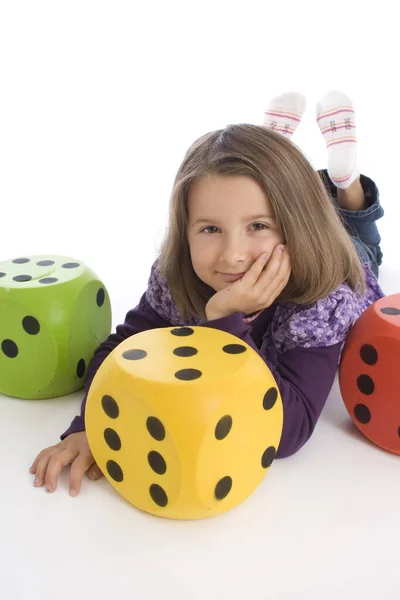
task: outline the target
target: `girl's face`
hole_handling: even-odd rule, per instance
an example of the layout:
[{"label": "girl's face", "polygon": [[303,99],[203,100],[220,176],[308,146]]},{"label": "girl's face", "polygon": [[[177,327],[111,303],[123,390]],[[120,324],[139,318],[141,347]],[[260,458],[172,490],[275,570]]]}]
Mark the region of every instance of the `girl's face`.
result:
[{"label": "girl's face", "polygon": [[223,175],[212,174],[196,181],[190,187],[188,199],[188,240],[193,268],[199,278],[215,290],[219,291],[242,276],[263,252],[271,254],[275,246],[284,241],[281,234],[277,229],[269,202],[258,182],[247,176]]}]

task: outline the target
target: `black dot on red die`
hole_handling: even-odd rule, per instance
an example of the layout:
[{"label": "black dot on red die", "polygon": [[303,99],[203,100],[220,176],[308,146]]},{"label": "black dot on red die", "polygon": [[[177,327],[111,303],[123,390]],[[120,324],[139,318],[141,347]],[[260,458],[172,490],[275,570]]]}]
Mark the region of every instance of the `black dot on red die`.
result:
[{"label": "black dot on red die", "polygon": [[358,421],[362,424],[366,424],[370,422],[371,418],[371,413],[367,406],[366,406],[362,404],[357,404],[354,408],[354,415],[357,420]]},{"label": "black dot on red die", "polygon": [[232,354],[240,354],[244,352],[246,352],[247,348],[244,345],[240,344],[227,344],[229,345],[225,345],[222,349],[225,353]]},{"label": "black dot on red die", "polygon": [[215,430],[215,436],[217,440],[221,440],[225,438],[229,433],[232,427],[232,425],[233,421],[231,416],[230,415],[226,415],[220,419],[217,424]]},{"label": "black dot on red die", "polygon": [[25,264],[31,261],[30,260],[29,258],[18,258],[11,261],[15,264]]},{"label": "black dot on red die", "polygon": [[178,328],[172,329],[170,333],[175,336],[180,336],[184,337],[186,336],[193,335],[194,334],[194,330],[192,328],[188,327],[182,327]]},{"label": "black dot on red die", "polygon": [[183,381],[188,381],[195,380],[201,377],[203,373],[199,370],[195,369],[183,369],[176,372],[175,375],[176,378]]},{"label": "black dot on red die", "polygon": [[104,432],[104,438],[107,444],[110,448],[111,449],[115,451],[119,451],[121,448],[121,441],[120,437],[117,432],[113,429],[109,428],[106,428]]},{"label": "black dot on red die", "polygon": [[381,311],[383,314],[392,315],[400,315],[400,309],[393,307],[385,307],[387,308],[382,308]]},{"label": "black dot on red die", "polygon": [[374,382],[370,376],[363,374],[364,375],[360,375],[357,379],[357,386],[360,392],[365,395],[370,395],[374,392],[375,388]]},{"label": "black dot on red die", "polygon": [[265,410],[269,410],[273,408],[275,404],[278,397],[278,391],[276,387],[271,387],[265,394],[263,400],[263,407]]},{"label": "black dot on red die", "polygon": [[221,500],[223,499],[228,495],[232,488],[232,478],[228,476],[224,476],[217,484],[215,490],[215,496],[217,500]]},{"label": "black dot on red die", "polygon": [[365,344],[361,347],[360,352],[360,356],[364,363],[368,364],[369,365],[373,365],[377,363],[378,359],[378,353],[374,346],[373,346],[369,344]]},{"label": "black dot on red die", "polygon": [[84,376],[86,368],[86,364],[84,359],[80,359],[77,365],[77,371],[76,369],[77,376],[78,378],[82,378]]},{"label": "black dot on red die", "polygon": [[102,403],[102,407],[104,411],[107,416],[113,419],[116,419],[119,415],[119,408],[117,403],[113,397],[109,395],[103,395],[101,403]]},{"label": "black dot on red die", "polygon": [[166,473],[167,468],[166,461],[160,453],[156,451],[150,451],[148,455],[148,461],[150,466],[155,473],[162,475]]},{"label": "black dot on red die", "polygon": [[189,346],[182,346],[178,347],[173,350],[173,354],[180,357],[190,357],[195,355],[199,352],[196,348]]},{"label": "black dot on red die", "polygon": [[276,455],[276,451],[275,447],[271,446],[270,447],[266,449],[262,456],[261,463],[263,468],[266,469],[270,467]]},{"label": "black dot on red die", "polygon": [[155,504],[156,504],[161,507],[163,507],[167,506],[168,502],[168,498],[166,493],[162,487],[156,484],[152,484],[150,487],[150,495]]},{"label": "black dot on red die", "polygon": [[27,282],[31,280],[33,278],[29,275],[18,275],[14,277],[13,276],[13,280],[17,282]]},{"label": "black dot on red die", "polygon": [[40,331],[40,325],[38,321],[35,317],[31,316],[27,316],[23,318],[22,322],[23,330],[30,335],[37,335]]},{"label": "black dot on red die", "polygon": [[3,353],[9,358],[15,358],[18,354],[18,347],[15,342],[9,339],[7,339],[2,341],[1,348]]},{"label": "black dot on red die", "polygon": [[130,349],[124,352],[123,352],[122,356],[127,360],[140,360],[146,357],[147,356],[147,352],[143,350],[139,349]]},{"label": "black dot on red die", "polygon": [[102,288],[100,288],[97,293],[96,300],[98,307],[100,307],[104,304],[105,298],[105,290]]},{"label": "black dot on red die", "polygon": [[400,426],[398,429],[398,436],[400,439]]},{"label": "black dot on red die", "polygon": [[166,434],[164,426],[158,418],[154,417],[148,417],[146,424],[147,429],[149,433],[155,440],[160,441],[164,440]]},{"label": "black dot on red die", "polygon": [[108,460],[106,465],[107,471],[112,479],[117,482],[122,482],[124,478],[122,469],[118,463],[112,460]]}]

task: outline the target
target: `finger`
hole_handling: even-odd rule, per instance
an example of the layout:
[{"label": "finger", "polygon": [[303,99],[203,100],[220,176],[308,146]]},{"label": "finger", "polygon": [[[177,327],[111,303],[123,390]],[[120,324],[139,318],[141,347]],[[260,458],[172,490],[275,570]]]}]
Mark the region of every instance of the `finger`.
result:
[{"label": "finger", "polygon": [[257,259],[251,266],[242,278],[242,281],[249,283],[253,285],[258,281],[259,277],[262,272],[269,257],[269,253],[262,253]]},{"label": "finger", "polygon": [[83,478],[84,474],[90,467],[93,463],[94,459],[91,454],[87,454],[87,455],[83,457],[80,455],[74,461],[71,466],[70,477],[70,494],[74,496],[78,495],[80,491]]},{"label": "finger", "polygon": [[103,473],[96,463],[95,463],[88,469],[87,473],[88,477],[92,480],[96,480],[103,476]]},{"label": "finger", "polygon": [[63,468],[69,464],[76,458],[77,452],[76,450],[73,452],[70,450],[65,449],[58,452],[52,456],[48,464],[45,479],[46,489],[50,492],[56,491],[57,486],[58,478]]},{"label": "finger", "polygon": [[35,473],[34,485],[37,487],[41,487],[43,485],[48,465],[52,455],[50,451],[45,451],[41,453],[40,458],[38,457],[38,461],[36,466]]},{"label": "finger", "polygon": [[258,282],[260,288],[265,289],[274,282],[277,275],[283,258],[283,254],[285,254],[286,250],[282,251],[285,247],[279,244],[280,245],[275,246],[270,259],[264,270],[260,275]]}]

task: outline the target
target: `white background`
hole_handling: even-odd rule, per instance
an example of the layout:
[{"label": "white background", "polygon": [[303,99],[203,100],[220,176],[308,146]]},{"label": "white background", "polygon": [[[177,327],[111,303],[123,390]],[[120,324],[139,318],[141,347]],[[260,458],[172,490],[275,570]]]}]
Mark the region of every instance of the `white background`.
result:
[{"label": "white background", "polygon": [[[167,222],[168,201],[174,175],[188,145],[204,132],[236,122],[260,123],[269,97],[293,89],[308,96],[308,110],[294,139],[317,169],[326,166],[325,146],[315,122],[315,103],[328,89],[341,89],[352,97],[356,107],[360,170],[377,181],[386,215],[379,223],[384,257],[380,280],[386,294],[400,292],[398,220],[400,216],[398,185],[398,25],[391,2],[357,3],[337,1],[329,6],[319,2],[207,2],[48,1],[0,1],[0,260],[31,254],[59,254],[79,258],[99,274],[111,294],[114,327],[139,300]],[[399,458],[374,447],[353,428],[335,384],[313,438],[295,457],[275,462],[263,483],[245,503],[223,516],[200,522],[171,522],[141,513],[124,501],[104,479],[94,483],[86,479],[79,498],[68,497],[68,472],[64,472],[55,495],[33,487],[28,468],[40,449],[55,444],[79,409],[82,393],[51,401],[29,402],[0,396],[0,595],[8,600],[115,598],[207,600],[240,598],[277,600],[352,598],[398,600],[400,593],[400,496]]]}]

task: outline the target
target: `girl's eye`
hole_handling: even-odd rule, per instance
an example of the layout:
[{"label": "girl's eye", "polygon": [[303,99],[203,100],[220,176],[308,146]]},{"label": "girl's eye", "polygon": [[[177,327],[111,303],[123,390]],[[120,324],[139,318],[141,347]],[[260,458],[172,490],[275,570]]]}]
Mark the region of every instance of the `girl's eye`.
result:
[{"label": "girl's eye", "polygon": [[203,232],[210,233],[214,233],[214,231],[210,232],[211,231],[206,231],[211,229],[215,230],[218,228],[214,226],[208,226],[202,230]]},{"label": "girl's eye", "polygon": [[[263,223],[255,223],[250,227],[255,227],[255,231],[260,231],[271,228],[269,226]],[[201,231],[207,233],[211,234],[214,233],[219,229],[215,226],[208,226]]]},{"label": "girl's eye", "polygon": [[[269,226],[263,223],[255,223],[252,225],[257,228],[256,229],[256,231],[260,231],[264,229],[268,229],[269,227]],[[260,227],[256,227],[257,226],[261,226]]]}]

